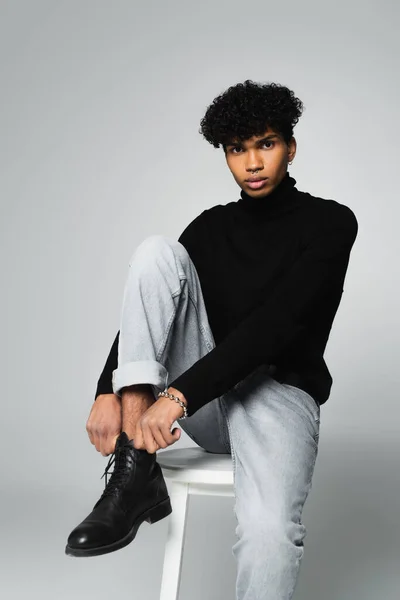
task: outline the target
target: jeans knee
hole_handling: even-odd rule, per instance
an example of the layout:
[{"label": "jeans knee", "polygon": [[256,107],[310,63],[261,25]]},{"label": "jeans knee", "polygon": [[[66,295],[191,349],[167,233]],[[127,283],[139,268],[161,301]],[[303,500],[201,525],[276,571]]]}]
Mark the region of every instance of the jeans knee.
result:
[{"label": "jeans knee", "polygon": [[137,260],[153,256],[155,254],[159,254],[163,249],[165,245],[167,239],[164,235],[160,234],[152,234],[144,239],[135,249],[131,256],[129,263],[130,267],[135,259],[136,262]]},{"label": "jeans knee", "polygon": [[250,517],[242,520],[238,519],[238,524],[236,528],[236,536],[240,539],[253,547],[255,552],[260,551],[267,545],[271,544],[276,547],[302,546],[306,531],[303,523],[292,519],[288,516],[265,515],[265,513],[261,515],[257,518],[256,513],[252,513]]},{"label": "jeans knee", "polygon": [[136,248],[130,258],[129,265],[130,267],[134,259],[151,258],[157,256],[172,256],[173,253],[178,254],[181,258],[189,255],[185,247],[178,241],[163,234],[151,234],[144,239]]}]

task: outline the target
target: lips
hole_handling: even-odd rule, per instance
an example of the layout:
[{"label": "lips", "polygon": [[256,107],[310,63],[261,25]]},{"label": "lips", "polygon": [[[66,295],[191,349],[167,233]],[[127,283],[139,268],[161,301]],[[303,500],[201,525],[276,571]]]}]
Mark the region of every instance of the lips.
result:
[{"label": "lips", "polygon": [[254,182],[261,181],[266,179],[266,177],[262,178],[258,177],[259,178],[250,178],[245,181],[250,182]]},{"label": "lips", "polygon": [[266,182],[268,178],[258,178],[256,179],[246,180],[246,185],[250,188],[256,190],[256,189],[260,189],[266,186]]}]

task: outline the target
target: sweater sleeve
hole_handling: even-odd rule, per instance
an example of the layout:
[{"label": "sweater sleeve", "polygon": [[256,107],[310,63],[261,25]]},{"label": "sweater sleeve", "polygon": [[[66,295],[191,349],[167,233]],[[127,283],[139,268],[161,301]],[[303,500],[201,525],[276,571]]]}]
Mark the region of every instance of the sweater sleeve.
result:
[{"label": "sweater sleeve", "polygon": [[[184,394],[187,401],[188,415],[192,415],[205,404],[225,393],[263,363],[271,364],[303,334],[307,328],[307,321],[315,309],[327,294],[335,293],[339,286],[343,286],[351,249],[356,238],[358,229],[357,219],[351,209],[344,205],[337,203],[338,208],[334,211],[327,210],[323,220],[314,227],[297,259],[262,303],[248,315],[215,347],[169,384]],[[344,288],[340,287],[340,294]]]},{"label": "sweater sleeve", "polygon": [[113,370],[117,368],[118,364],[118,351],[119,337],[120,331],[118,331],[110,350],[109,354],[107,358],[102,372],[99,378],[96,391],[94,401],[101,394],[113,394],[112,379],[112,374]]}]

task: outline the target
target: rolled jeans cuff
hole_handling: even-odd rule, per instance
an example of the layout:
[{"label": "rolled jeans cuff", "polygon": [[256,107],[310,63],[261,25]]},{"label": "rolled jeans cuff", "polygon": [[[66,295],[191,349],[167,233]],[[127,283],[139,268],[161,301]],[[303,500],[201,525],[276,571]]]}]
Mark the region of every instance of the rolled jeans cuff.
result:
[{"label": "rolled jeans cuff", "polygon": [[166,368],[159,362],[152,360],[145,360],[143,361],[135,361],[122,364],[112,372],[112,383],[113,393],[122,398],[120,390],[124,387],[139,384],[150,384],[156,401],[158,392],[163,390],[167,387],[168,373]]}]

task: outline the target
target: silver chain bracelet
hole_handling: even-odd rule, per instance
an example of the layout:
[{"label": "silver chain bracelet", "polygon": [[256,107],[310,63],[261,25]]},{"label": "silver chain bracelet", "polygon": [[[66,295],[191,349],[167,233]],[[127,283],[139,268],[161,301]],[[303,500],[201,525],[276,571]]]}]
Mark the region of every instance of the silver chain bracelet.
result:
[{"label": "silver chain bracelet", "polygon": [[187,411],[187,407],[186,406],[181,399],[176,396],[172,394],[168,393],[167,388],[165,388],[165,390],[158,393],[158,397],[163,396],[168,397],[173,400],[174,400],[181,405],[180,406],[184,409],[184,415],[180,417],[178,417],[178,420],[182,420],[188,417]]}]

